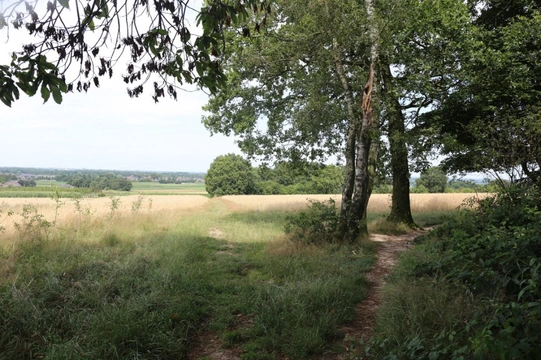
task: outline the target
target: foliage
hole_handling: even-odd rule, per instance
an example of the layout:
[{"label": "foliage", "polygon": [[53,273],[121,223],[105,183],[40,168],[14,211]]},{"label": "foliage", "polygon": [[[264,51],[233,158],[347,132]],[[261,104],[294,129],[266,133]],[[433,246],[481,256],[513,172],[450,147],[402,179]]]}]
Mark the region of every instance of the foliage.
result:
[{"label": "foliage", "polygon": [[[203,117],[204,124],[213,133],[234,134],[240,137],[238,144],[242,151],[250,156],[259,156],[266,159],[319,161],[344,152],[344,135],[347,131],[347,111],[344,101],[344,92],[334,66],[333,53],[338,50],[333,48],[333,38],[346,43],[339,45],[352,50],[350,55],[344,50],[343,58],[353,63],[347,69],[350,74],[353,90],[357,96],[366,80],[366,66],[360,57],[367,45],[366,39],[358,35],[367,32],[366,27],[358,20],[364,17],[364,8],[355,2],[337,1],[322,6],[318,1],[304,0],[295,2],[285,1],[276,1],[276,8],[261,36],[248,38],[235,38],[227,44],[227,86],[211,97],[205,108],[210,114]],[[349,34],[357,32],[354,42],[350,40]],[[322,23],[329,25],[321,29]],[[359,116],[358,109],[352,110]]]},{"label": "foliage", "polygon": [[59,176],[57,180],[64,181],[68,184],[78,188],[89,188],[95,190],[113,190],[130,191],[132,187],[132,182],[120,176],[116,176],[112,174],[97,175],[83,174],[79,174],[77,175],[67,175]]},{"label": "foliage", "polygon": [[13,180],[17,180],[17,178],[14,174],[6,173],[0,173],[0,184]]},{"label": "foliage", "polygon": [[[387,332],[376,336],[375,346],[382,359],[389,359],[410,354],[418,358],[476,358],[483,359],[536,358],[540,350],[539,331],[541,327],[541,274],[541,240],[540,233],[541,215],[540,190],[535,187],[516,186],[507,188],[496,196],[475,202],[475,208],[462,210],[461,216],[420,239],[420,248],[410,256],[403,260],[401,280],[397,284],[403,282],[414,288],[402,298],[390,302],[389,315],[381,324]],[[450,311],[449,302],[444,300],[436,303],[423,295],[419,311],[408,314],[398,312],[398,303],[410,302],[410,297],[431,284],[437,287],[444,298],[460,299],[461,307]],[[400,323],[417,315],[423,324],[396,342],[394,338],[385,339],[391,329],[401,325],[392,320],[400,317]],[[423,315],[420,310],[427,308],[448,313],[449,320],[443,326],[437,318],[428,314]]]},{"label": "foliage", "polygon": [[435,167],[431,167],[421,173],[419,178],[416,181],[417,188],[423,186],[427,189],[429,193],[444,193],[447,186],[447,177],[444,171],[439,168]]},{"label": "foliage", "polygon": [[344,177],[343,168],[333,165],[322,165],[314,163],[308,163],[304,164],[296,163],[278,162],[273,169],[266,166],[262,166],[256,169],[256,173],[258,193],[266,195],[285,194],[337,194],[341,192]]},{"label": "foliage", "polygon": [[205,187],[207,192],[212,196],[251,194],[255,194],[257,189],[254,175],[250,162],[246,160],[239,155],[234,154],[220,155],[212,162],[208,171],[205,177]]},{"label": "foliage", "polygon": [[286,220],[285,230],[291,240],[295,242],[300,242],[306,244],[317,244],[334,243],[338,242],[340,238],[339,231],[340,216],[334,200],[330,198],[328,201],[322,202],[313,200],[309,200],[310,204],[307,209],[291,215]]},{"label": "foliage", "polygon": [[[225,29],[232,25],[242,26],[248,18],[247,8],[254,9],[257,17],[257,25],[254,30],[258,31],[271,9],[270,2],[263,0],[250,0],[234,3],[218,0],[205,1],[198,12],[193,13],[202,29],[202,34],[193,37],[190,31],[188,16],[193,9],[188,0],[177,1],[159,0],[152,3],[102,0],[49,2],[43,7],[36,0],[28,2],[13,2],[0,11],[0,30],[7,28],[11,31],[27,31],[32,40],[22,47],[22,51],[13,54],[10,64],[0,65],[0,100],[8,106],[18,99],[21,91],[32,97],[39,91],[45,103],[52,96],[56,103],[61,103],[63,93],[74,90],[87,92],[92,86],[100,87],[100,77],[113,77],[113,69],[125,53],[130,54],[122,78],[129,86],[128,95],[138,97],[150,75],[155,75],[153,99],[157,101],[166,94],[176,99],[178,86],[185,83],[194,84],[214,92],[225,80],[220,60]],[[247,37],[251,30],[244,26],[242,34]]]},{"label": "foliage", "polygon": [[[422,138],[427,143],[439,147],[446,159],[443,164],[445,168],[454,171],[492,171],[513,173],[515,178],[524,177],[535,183],[539,180],[539,162],[541,151],[538,140],[540,135],[539,118],[541,91],[538,79],[541,68],[537,59],[541,50],[541,42],[535,34],[541,31],[541,7],[538,1],[522,0],[509,3],[501,1],[471,1],[474,22],[472,22],[471,41],[457,48],[457,55],[462,58],[460,70],[455,73],[457,79],[454,90],[440,94],[438,103],[433,110],[420,116],[418,126],[427,132]],[[520,174],[514,173],[518,169]]]}]

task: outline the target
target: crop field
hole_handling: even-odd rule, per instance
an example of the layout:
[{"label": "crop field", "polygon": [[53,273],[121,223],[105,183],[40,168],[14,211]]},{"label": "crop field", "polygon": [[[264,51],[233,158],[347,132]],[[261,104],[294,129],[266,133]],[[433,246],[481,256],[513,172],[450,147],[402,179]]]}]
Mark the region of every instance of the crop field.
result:
[{"label": "crop field", "polygon": [[201,183],[194,183],[172,184],[162,184],[154,182],[133,182],[133,187],[131,192],[139,194],[152,195],[170,195],[193,194],[206,194],[205,185]]},{"label": "crop field", "polygon": [[59,182],[52,180],[37,180],[37,187],[0,187],[0,198],[50,198],[54,196],[58,196],[62,198],[76,198],[92,196],[117,196],[144,195],[206,195],[205,185],[200,183],[170,184],[162,184],[155,182],[133,182],[133,187],[130,192],[120,191],[105,190],[98,193],[94,192],[90,189],[82,188],[72,188],[68,186],[63,182]]},{"label": "crop field", "polygon": [[[352,321],[355,305],[367,296],[368,289],[364,275],[373,265],[375,245],[369,242],[340,247],[316,247],[293,243],[287,239],[283,229],[288,213],[307,207],[307,198],[325,200],[330,196],[229,196],[210,198],[200,195],[129,195],[131,196],[70,199],[18,198],[0,199],[0,270],[0,354],[7,359],[47,358],[54,359],[129,359],[133,358],[176,359],[213,358],[208,351],[256,359],[306,359],[316,355],[325,358],[340,351],[336,344],[342,337],[339,327]],[[412,195],[414,215],[421,224],[440,221],[454,211],[469,194]],[[389,212],[389,195],[373,195],[369,208],[371,222]],[[209,348],[210,339],[219,350]]]},{"label": "crop field", "polygon": [[[309,204],[309,200],[325,201],[331,198],[339,205],[341,198],[337,195],[254,195],[225,196],[213,199],[199,195],[186,195],[182,196],[168,195],[128,195],[130,196],[116,197],[62,198],[55,200],[51,198],[27,198],[17,197],[0,199],[0,223],[8,232],[14,230],[13,224],[22,222],[23,208],[30,209],[37,214],[43,215],[43,219],[57,224],[68,223],[79,217],[93,218],[95,220],[114,215],[124,217],[137,214],[157,215],[161,216],[165,214],[173,215],[185,211],[196,211],[213,203],[222,203],[230,212],[285,212],[301,210]],[[487,194],[467,194],[455,193],[453,194],[411,194],[411,201],[412,211],[415,215],[424,214],[453,212],[467,199],[473,196],[483,197]],[[368,210],[371,217],[383,216],[389,212],[391,201],[390,195],[384,194],[373,194],[370,199]]]}]

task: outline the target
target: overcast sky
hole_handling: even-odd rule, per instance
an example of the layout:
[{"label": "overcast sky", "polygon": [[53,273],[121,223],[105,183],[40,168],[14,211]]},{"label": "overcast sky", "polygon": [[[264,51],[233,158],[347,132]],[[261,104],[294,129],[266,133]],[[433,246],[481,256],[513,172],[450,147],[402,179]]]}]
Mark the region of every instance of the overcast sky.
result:
[{"label": "overcast sky", "polygon": [[[120,62],[113,80],[100,79],[100,89],[93,88],[86,94],[75,93],[65,94],[63,104],[58,105],[51,99],[45,105],[39,94],[29,99],[25,94],[9,108],[0,102],[0,166],[73,168],[128,170],[175,171],[205,172],[216,156],[232,152],[240,153],[232,138],[216,135],[211,137],[201,122],[202,108],[208,97],[202,92],[179,92],[178,100],[162,99],[156,105],[151,98],[151,83],[140,98],[130,99],[126,92],[126,85],[119,76],[125,72]],[[12,31],[10,39],[6,42],[6,33],[0,30],[0,64],[8,64],[10,52],[19,48],[22,41],[16,31]]]}]

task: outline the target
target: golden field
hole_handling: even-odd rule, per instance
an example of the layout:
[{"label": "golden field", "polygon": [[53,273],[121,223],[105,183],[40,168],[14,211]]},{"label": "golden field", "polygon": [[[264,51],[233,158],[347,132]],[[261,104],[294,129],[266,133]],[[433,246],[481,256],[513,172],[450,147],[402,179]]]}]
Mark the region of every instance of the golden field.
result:
[{"label": "golden field", "polygon": [[[301,209],[307,205],[307,200],[312,199],[320,201],[324,201],[330,198],[336,201],[339,206],[341,195],[241,195],[239,196],[225,196],[218,198],[229,204],[237,210],[242,211],[293,210],[297,210]],[[459,206],[467,199],[473,197],[485,197],[489,194],[446,193],[444,194],[410,194],[412,212],[443,211],[455,210]],[[370,199],[368,207],[368,212],[375,213],[384,213],[390,211],[391,201],[391,194],[373,194]]]},{"label": "golden field", "polygon": [[[205,214],[224,206],[227,210],[232,212],[291,211],[299,210],[307,206],[309,199],[323,201],[333,198],[339,206],[340,200],[340,195],[272,195],[226,196],[211,199],[198,195],[185,195],[141,196],[134,195],[125,197],[109,198],[85,198],[78,201],[71,199],[61,199],[58,203],[51,199],[45,198],[8,198],[0,200],[0,225],[4,227],[7,233],[12,231],[14,222],[21,222],[21,215],[24,205],[30,205],[35,207],[37,214],[43,215],[44,219],[51,222],[57,219],[57,224],[67,223],[77,219],[88,218],[126,217],[137,214],[146,214],[154,217],[169,218],[173,221],[184,213],[189,214],[205,209]],[[488,194],[472,194],[451,193],[447,194],[411,194],[411,206],[413,212],[449,211],[455,209],[471,196],[484,197]],[[388,194],[375,194],[371,196],[368,208],[369,213],[385,213],[389,212],[392,197]]]}]

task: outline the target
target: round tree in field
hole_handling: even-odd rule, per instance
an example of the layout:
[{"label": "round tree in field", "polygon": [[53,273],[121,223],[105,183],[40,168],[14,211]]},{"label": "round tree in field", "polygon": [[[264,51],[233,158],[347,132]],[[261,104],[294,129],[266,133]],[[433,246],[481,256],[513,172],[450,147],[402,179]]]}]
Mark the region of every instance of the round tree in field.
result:
[{"label": "round tree in field", "polygon": [[429,193],[444,193],[447,185],[447,177],[445,172],[437,167],[431,167],[421,173],[420,178],[416,180],[416,184],[418,187],[423,186],[427,188]]},{"label": "round tree in field", "polygon": [[206,191],[212,196],[231,195],[252,194],[256,193],[256,188],[255,177],[250,162],[238,155],[232,154],[228,154],[219,156],[213,161],[205,177],[205,181]]}]

